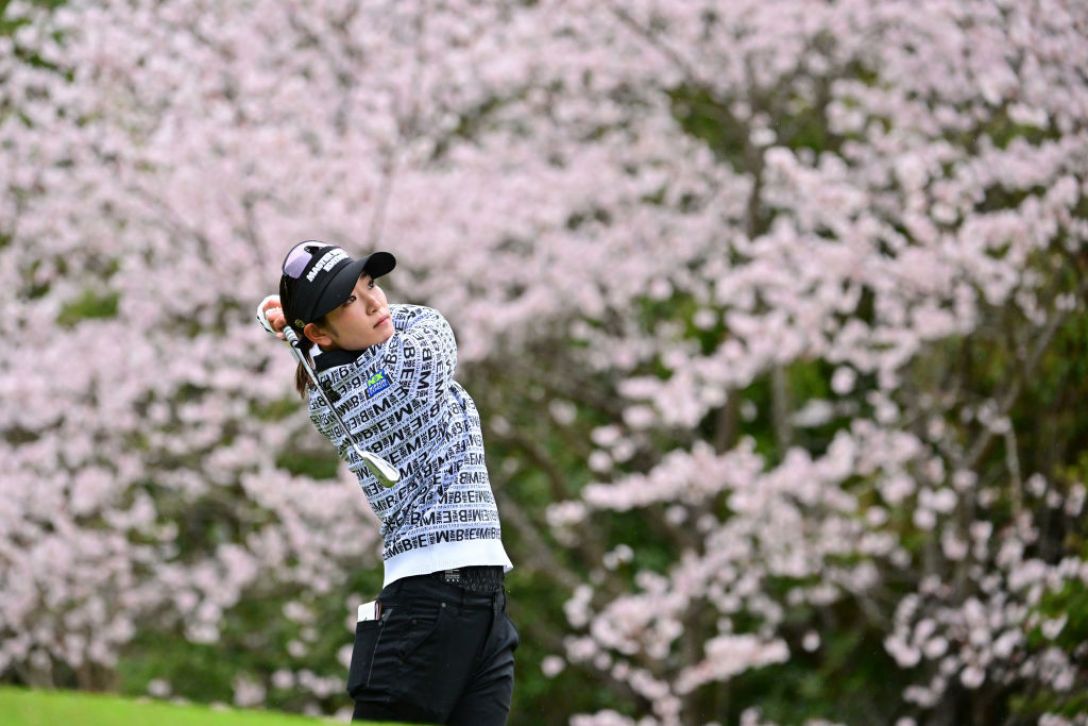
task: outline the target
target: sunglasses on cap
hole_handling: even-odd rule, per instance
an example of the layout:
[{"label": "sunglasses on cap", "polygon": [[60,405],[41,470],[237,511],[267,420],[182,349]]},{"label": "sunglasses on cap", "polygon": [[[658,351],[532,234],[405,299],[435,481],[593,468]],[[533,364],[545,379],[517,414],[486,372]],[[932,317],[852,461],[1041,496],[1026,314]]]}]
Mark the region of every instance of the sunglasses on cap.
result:
[{"label": "sunglasses on cap", "polygon": [[297,243],[288,253],[282,265],[282,274],[294,280],[299,279],[311,261],[316,256],[333,246],[312,240]]}]

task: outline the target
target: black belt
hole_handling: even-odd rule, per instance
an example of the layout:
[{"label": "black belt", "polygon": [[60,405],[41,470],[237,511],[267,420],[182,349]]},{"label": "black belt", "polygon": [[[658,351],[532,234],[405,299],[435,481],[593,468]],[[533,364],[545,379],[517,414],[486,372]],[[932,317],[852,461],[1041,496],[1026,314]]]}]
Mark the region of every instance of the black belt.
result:
[{"label": "black belt", "polygon": [[504,566],[467,566],[457,568],[432,572],[428,576],[449,584],[455,585],[465,590],[473,592],[490,593],[496,592],[502,589],[504,580]]}]

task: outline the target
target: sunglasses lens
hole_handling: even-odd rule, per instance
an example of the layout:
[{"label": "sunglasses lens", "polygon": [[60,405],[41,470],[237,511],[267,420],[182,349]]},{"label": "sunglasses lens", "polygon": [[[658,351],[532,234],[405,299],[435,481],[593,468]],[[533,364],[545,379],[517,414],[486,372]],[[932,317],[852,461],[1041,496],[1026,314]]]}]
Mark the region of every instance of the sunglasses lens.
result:
[{"label": "sunglasses lens", "polygon": [[298,279],[302,274],[306,266],[313,257],[313,253],[317,251],[318,247],[312,244],[303,243],[298,245],[290,251],[284,262],[282,273],[293,279]]}]

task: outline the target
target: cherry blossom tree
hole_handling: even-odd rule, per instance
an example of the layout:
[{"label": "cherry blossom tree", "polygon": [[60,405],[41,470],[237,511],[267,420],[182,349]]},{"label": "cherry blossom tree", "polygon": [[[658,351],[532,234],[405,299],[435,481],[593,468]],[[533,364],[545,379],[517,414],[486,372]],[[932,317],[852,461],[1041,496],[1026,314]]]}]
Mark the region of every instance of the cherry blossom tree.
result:
[{"label": "cherry blossom tree", "polygon": [[[290,393],[291,360],[251,323],[253,304],[274,287],[280,255],[294,240],[313,237],[398,255],[390,297],[437,306],[455,324],[465,380],[485,414],[493,480],[518,568],[510,581],[526,624],[522,662],[558,691],[593,683],[573,700],[541,706],[586,724],[829,719],[851,722],[987,723],[1015,717],[1073,718],[1086,680],[1082,605],[1088,598],[1083,519],[1086,427],[1073,402],[1086,386],[1066,362],[1085,352],[1088,215],[1088,12],[1077,3],[1048,0],[584,2],[85,0],[49,7],[10,1],[0,42],[0,241],[4,332],[2,450],[8,464],[0,513],[0,672],[22,683],[114,687],[134,644],[168,634],[192,643],[246,650],[228,685],[232,701],[336,712],[350,631],[341,620],[374,584],[376,530],[348,472],[330,459]],[[154,695],[186,694],[186,684],[154,680]],[[291,624],[289,637],[259,635],[275,618]]]}]

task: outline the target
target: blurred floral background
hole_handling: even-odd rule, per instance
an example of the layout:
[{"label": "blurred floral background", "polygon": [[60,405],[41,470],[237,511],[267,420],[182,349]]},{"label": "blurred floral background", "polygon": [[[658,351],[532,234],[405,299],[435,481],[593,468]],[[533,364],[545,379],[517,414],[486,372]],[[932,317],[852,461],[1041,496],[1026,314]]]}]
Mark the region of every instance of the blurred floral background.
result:
[{"label": "blurred floral background", "polygon": [[358,254],[386,248],[400,260],[386,287],[391,300],[436,306],[453,323],[462,353],[458,376],[478,402],[513,571],[511,611],[522,632],[512,724],[881,723],[909,724],[1087,723],[1088,668],[1088,4],[1069,0],[15,0],[0,3],[0,648],[0,681],[350,717],[344,686],[357,606],[381,587],[376,525],[352,476],[311,426],[292,388],[293,360],[252,321],[255,303],[275,289],[281,255],[298,239],[323,238]]}]

